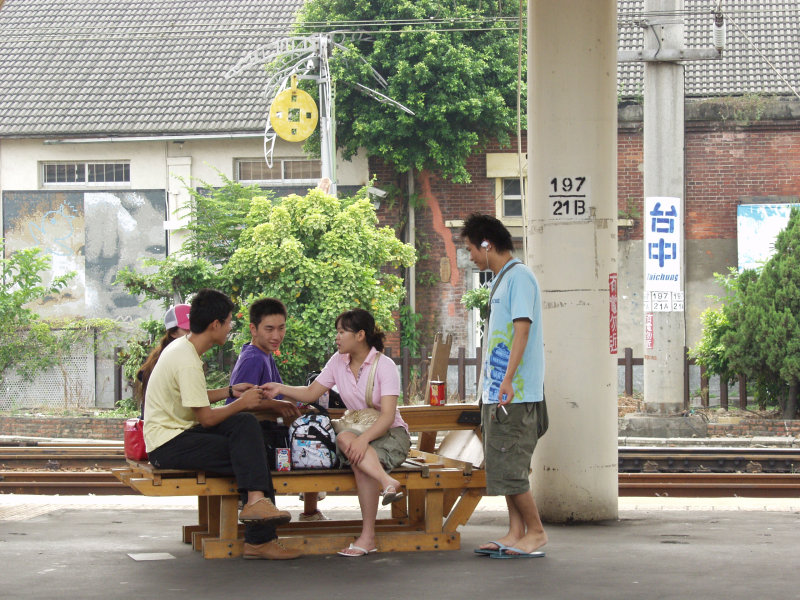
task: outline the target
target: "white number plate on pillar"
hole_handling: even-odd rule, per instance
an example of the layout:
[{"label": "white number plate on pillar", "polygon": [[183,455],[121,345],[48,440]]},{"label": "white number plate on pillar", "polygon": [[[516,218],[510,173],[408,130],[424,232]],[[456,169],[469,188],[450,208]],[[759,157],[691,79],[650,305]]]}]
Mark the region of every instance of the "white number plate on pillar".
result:
[{"label": "white number plate on pillar", "polygon": [[589,220],[591,215],[590,207],[588,178],[584,176],[567,176],[563,177],[551,177],[548,183],[549,218],[553,220]]},{"label": "white number plate on pillar", "polygon": [[684,292],[674,292],[664,291],[662,292],[644,292],[643,310],[647,313],[654,312],[684,312]]}]

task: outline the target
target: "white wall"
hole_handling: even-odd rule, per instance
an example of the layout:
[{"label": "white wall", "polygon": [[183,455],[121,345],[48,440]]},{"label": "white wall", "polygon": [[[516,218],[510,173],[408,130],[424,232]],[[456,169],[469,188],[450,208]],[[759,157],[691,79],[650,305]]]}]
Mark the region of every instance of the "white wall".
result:
[{"label": "white wall", "polygon": [[[189,157],[192,165],[191,176],[213,185],[221,184],[217,170],[229,178],[233,177],[234,158],[255,158],[263,156],[263,137],[249,138],[189,140],[183,142],[171,141],[160,141],[45,144],[43,139],[5,139],[0,142],[0,190],[40,190],[38,165],[40,161],[98,160],[108,161],[129,160],[131,165],[131,189],[168,189],[168,158]],[[365,185],[369,179],[366,155],[362,152],[349,162],[339,157],[337,168],[339,185]],[[275,148],[275,157],[304,158],[301,145],[279,140]]]}]

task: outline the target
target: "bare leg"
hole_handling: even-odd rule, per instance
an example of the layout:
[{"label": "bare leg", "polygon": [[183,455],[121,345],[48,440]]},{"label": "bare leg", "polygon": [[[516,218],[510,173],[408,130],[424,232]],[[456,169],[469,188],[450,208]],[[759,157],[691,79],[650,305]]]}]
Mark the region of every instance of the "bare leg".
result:
[{"label": "bare leg", "polygon": [[[379,483],[380,487],[379,491],[389,486],[393,486],[398,490],[400,486],[400,482],[389,475],[383,468],[374,449],[369,445],[361,463],[356,467]],[[344,442],[351,440],[355,437],[355,434],[348,432],[343,432],[337,439],[337,444],[340,439]],[[354,472],[357,468],[353,466]]]},{"label": "bare leg", "polygon": [[[522,516],[512,501],[513,496],[505,496],[509,518],[509,528],[507,533],[502,537],[495,540],[499,543],[505,546],[516,546],[517,541],[525,535],[525,524]],[[499,548],[496,544],[489,542],[480,546],[481,549],[498,550]]]},{"label": "bare leg", "polygon": [[[354,541],[354,545],[369,550],[375,547],[375,526],[379,501],[379,492],[389,486],[399,489],[401,483],[385,472],[374,449],[370,445],[365,453],[364,457],[359,465],[351,465],[356,481],[357,489],[362,515],[362,531],[358,538]],[[337,442],[349,442],[356,436],[350,432],[344,432],[337,438]]]},{"label": "bare leg", "polygon": [[[527,552],[532,552],[546,544],[548,539],[543,527],[536,504],[531,492],[527,491],[521,494],[505,496],[509,515],[509,529],[506,535],[496,540],[498,542],[506,546],[511,546]],[[486,543],[479,547],[483,549],[497,549],[497,545]]]},{"label": "bare leg", "polygon": [[375,526],[377,515],[380,488],[378,482],[373,478],[365,473],[360,468],[353,466],[353,472],[356,480],[358,496],[362,515],[362,530],[358,538],[354,541],[354,545],[369,550],[375,547]]},{"label": "bare leg", "polygon": [[517,540],[512,546],[528,553],[532,552],[544,546],[548,542],[548,537],[543,527],[535,500],[531,492],[527,492],[507,497],[507,501],[511,515],[511,505],[521,521],[524,525],[524,535]]}]

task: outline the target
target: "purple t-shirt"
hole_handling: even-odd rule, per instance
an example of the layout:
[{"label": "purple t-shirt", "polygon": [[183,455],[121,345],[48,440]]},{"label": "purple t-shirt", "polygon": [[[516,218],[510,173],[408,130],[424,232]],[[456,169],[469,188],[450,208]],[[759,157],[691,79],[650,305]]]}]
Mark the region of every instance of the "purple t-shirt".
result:
[{"label": "purple t-shirt", "polygon": [[[255,385],[262,385],[269,382],[283,383],[278,371],[274,356],[247,342],[243,347],[230,377],[230,385],[241,383],[251,383]],[[227,398],[226,404],[233,402],[235,398]]]}]

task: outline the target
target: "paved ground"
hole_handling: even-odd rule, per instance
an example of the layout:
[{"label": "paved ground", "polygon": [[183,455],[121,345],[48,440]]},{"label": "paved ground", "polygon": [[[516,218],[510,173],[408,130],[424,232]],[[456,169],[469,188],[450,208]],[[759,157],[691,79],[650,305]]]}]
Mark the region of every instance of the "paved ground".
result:
[{"label": "paved ground", "polygon": [[[284,563],[235,560],[206,561],[179,540],[180,525],[193,521],[195,503],[191,498],[0,496],[0,595],[3,599],[218,598],[355,599],[368,598],[461,599],[481,598],[612,599],[720,599],[800,598],[800,588],[794,568],[800,524],[800,500],[620,498],[620,520],[610,523],[547,526],[550,539],[545,559],[494,560],[475,556],[471,548],[503,531],[502,504],[496,499],[484,499],[467,527],[462,529],[462,550],[456,552],[379,554],[357,559],[321,555]],[[326,498],[319,506],[330,513],[357,516],[351,509],[352,498]],[[301,502],[281,497],[279,504],[297,514]]]}]

